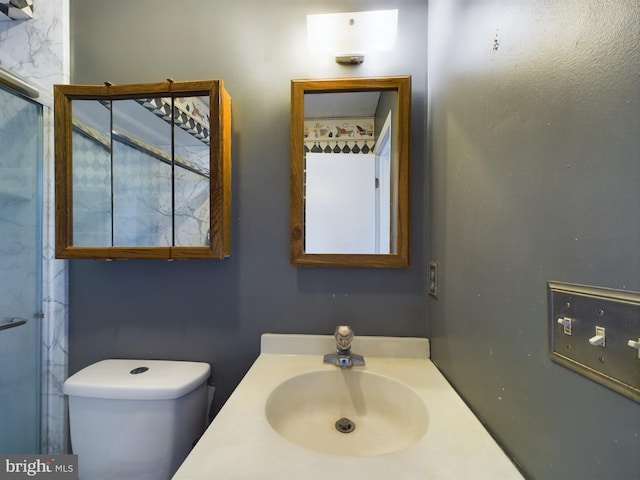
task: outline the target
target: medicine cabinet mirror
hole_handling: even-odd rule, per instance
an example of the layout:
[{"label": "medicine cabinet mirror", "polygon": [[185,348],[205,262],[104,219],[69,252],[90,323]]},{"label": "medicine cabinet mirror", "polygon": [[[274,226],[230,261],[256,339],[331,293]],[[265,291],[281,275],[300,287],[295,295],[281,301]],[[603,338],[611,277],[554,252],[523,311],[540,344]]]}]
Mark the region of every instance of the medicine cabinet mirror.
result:
[{"label": "medicine cabinet mirror", "polygon": [[126,85],[54,85],[56,237],[56,257],[112,259],[135,258],[184,259],[189,258],[221,258],[230,255],[230,131],[230,98],[220,80],[177,82],[169,80],[161,83]]},{"label": "medicine cabinet mirror", "polygon": [[292,265],[372,267],[409,267],[409,197],[411,76],[392,77],[309,80],[293,80],[291,86],[290,261]]}]

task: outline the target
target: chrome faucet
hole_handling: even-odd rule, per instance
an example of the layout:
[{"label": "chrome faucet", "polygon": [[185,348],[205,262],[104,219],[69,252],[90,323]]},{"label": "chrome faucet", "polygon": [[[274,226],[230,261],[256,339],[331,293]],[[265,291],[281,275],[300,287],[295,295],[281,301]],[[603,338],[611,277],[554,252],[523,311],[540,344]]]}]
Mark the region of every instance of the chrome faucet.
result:
[{"label": "chrome faucet", "polygon": [[351,327],[343,325],[336,328],[334,335],[336,342],[336,353],[325,354],[323,363],[336,365],[342,368],[356,366],[361,366],[365,364],[363,356],[351,353],[351,344],[354,337],[354,333]]}]

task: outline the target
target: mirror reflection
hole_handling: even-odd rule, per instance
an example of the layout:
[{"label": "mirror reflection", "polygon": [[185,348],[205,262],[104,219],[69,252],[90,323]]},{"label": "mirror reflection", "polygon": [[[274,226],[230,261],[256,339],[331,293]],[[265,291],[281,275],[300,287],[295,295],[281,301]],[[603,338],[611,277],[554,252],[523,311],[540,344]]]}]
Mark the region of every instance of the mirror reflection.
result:
[{"label": "mirror reflection", "polygon": [[397,226],[397,154],[391,155],[397,123],[395,108],[397,101],[397,92],[380,90],[368,92],[308,93],[304,94],[305,216],[305,253],[386,254],[397,252],[395,233]]},{"label": "mirror reflection", "polygon": [[[205,81],[107,87],[56,86],[56,149],[57,209],[62,215],[59,219],[57,254],[59,258],[127,258],[141,256],[152,258],[186,258],[201,257],[220,258],[229,254],[230,146],[230,98],[216,81]],[[212,97],[217,110],[213,116]]]},{"label": "mirror reflection", "polygon": [[185,110],[192,112],[208,112],[208,97],[193,97],[165,98],[161,97],[107,101],[89,100],[76,100],[72,101],[73,123],[73,226],[75,246],[206,246],[209,227],[209,130],[204,116],[192,131],[182,129],[176,119]]},{"label": "mirror reflection", "polygon": [[408,174],[410,85],[409,77],[387,77],[382,79],[302,80],[292,82],[292,210],[291,214],[292,242],[292,265],[408,266]]}]

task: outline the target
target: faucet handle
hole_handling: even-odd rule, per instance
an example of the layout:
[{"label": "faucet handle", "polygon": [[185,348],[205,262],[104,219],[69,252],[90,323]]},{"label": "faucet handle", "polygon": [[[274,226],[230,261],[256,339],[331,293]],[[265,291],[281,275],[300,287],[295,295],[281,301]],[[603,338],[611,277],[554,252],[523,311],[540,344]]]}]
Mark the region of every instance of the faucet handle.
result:
[{"label": "faucet handle", "polygon": [[334,335],[336,342],[337,349],[340,351],[346,351],[350,350],[352,341],[354,337],[354,333],[351,327],[346,325],[341,325],[336,328]]}]

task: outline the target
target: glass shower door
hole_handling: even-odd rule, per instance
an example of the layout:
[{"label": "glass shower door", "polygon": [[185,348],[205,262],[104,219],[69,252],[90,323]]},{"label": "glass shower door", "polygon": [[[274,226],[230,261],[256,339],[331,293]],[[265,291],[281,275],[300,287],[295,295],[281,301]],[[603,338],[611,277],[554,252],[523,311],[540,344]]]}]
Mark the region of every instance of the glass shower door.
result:
[{"label": "glass shower door", "polygon": [[0,454],[17,453],[21,454],[40,453],[41,318],[41,297],[42,273],[41,236],[42,106],[15,94],[0,85],[0,292],[0,404]]}]

